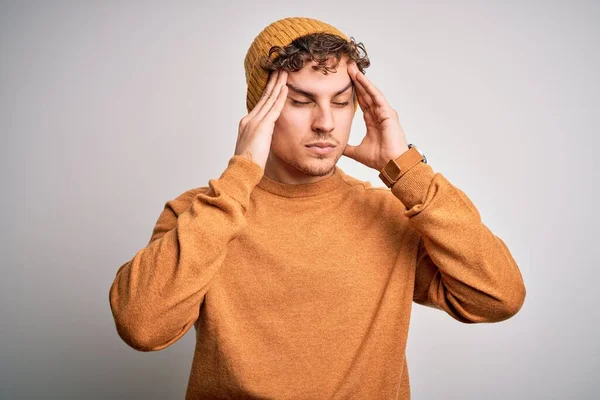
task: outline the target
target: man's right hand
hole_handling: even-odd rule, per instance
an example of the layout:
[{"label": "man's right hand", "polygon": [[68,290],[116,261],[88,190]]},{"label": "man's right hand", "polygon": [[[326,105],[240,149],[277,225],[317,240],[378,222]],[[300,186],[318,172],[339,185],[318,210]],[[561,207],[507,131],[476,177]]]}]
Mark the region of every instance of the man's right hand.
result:
[{"label": "man's right hand", "polygon": [[264,171],[270,149],[272,136],[275,122],[279,117],[280,113],[284,106],[287,97],[288,89],[286,85],[288,73],[284,70],[278,70],[271,73],[268,81],[261,98],[251,112],[241,119],[239,126],[239,131],[235,151],[235,155],[241,155],[261,166]]}]

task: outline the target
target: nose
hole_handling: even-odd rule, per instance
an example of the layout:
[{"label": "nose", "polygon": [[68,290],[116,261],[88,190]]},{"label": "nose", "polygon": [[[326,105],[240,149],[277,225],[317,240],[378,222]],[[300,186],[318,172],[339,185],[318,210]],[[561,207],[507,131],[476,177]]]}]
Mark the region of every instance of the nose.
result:
[{"label": "nose", "polygon": [[332,111],[330,106],[317,105],[317,106],[313,108],[313,120],[312,127],[313,131],[317,132],[328,133],[334,130],[335,124]]}]

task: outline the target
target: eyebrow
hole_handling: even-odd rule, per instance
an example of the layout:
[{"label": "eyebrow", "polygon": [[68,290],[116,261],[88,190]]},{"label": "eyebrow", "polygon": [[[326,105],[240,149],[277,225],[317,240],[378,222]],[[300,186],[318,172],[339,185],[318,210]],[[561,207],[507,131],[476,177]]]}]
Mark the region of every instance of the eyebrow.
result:
[{"label": "eyebrow", "polygon": [[[299,88],[289,83],[285,84],[292,90],[309,98],[313,99],[318,96],[315,94]],[[347,90],[352,86],[354,82],[350,81],[347,86],[346,86],[342,89],[335,92],[333,97],[345,92]]]}]

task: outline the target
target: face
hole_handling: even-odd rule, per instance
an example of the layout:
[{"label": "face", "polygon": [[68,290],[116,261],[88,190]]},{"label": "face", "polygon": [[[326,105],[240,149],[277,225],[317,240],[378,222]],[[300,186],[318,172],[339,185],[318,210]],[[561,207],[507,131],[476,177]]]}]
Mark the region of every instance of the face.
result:
[{"label": "face", "polygon": [[[338,160],[342,155],[348,140],[354,115],[354,90],[352,81],[347,71],[347,57],[340,60],[335,73],[329,72],[326,76],[321,71],[312,69],[312,65],[318,65],[315,61],[307,62],[301,70],[287,73],[288,97],[274,128],[269,157],[266,168],[271,169],[271,175],[277,175],[299,183],[312,181],[311,177],[323,177],[331,174]],[[330,152],[321,152],[314,147],[306,147],[313,142],[330,142],[335,146]],[[332,65],[335,59],[331,59]]]}]

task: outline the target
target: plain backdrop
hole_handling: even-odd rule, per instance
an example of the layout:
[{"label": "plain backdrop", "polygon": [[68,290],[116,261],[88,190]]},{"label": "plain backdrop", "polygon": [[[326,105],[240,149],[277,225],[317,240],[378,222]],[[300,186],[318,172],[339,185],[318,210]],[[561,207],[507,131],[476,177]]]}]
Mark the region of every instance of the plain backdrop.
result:
[{"label": "plain backdrop", "polygon": [[[83,1],[3,1],[0,6],[0,87],[2,267],[0,282],[0,397],[59,399],[175,399],[184,397],[194,348],[194,330],[166,350],[148,353],[134,351],[117,336],[107,296],[117,269],[145,245],[165,202],[220,175],[234,151],[239,120],[246,114],[243,59],[252,40],[267,24],[290,15],[323,19],[364,44],[373,63],[366,73],[397,111],[408,140],[425,152],[431,166],[467,194],[479,209],[484,223],[507,243],[523,274],[527,290],[525,305],[515,317],[497,324],[465,325],[440,311],[414,304],[407,351],[413,399],[593,399],[600,395],[598,353],[600,238],[598,210],[598,111],[600,107],[600,5],[592,1],[490,1],[418,2],[377,0],[332,2],[305,0],[301,2]],[[343,156],[338,164],[347,174],[383,187],[376,171]],[[358,144],[366,131],[360,109],[355,118],[349,144]]]}]

